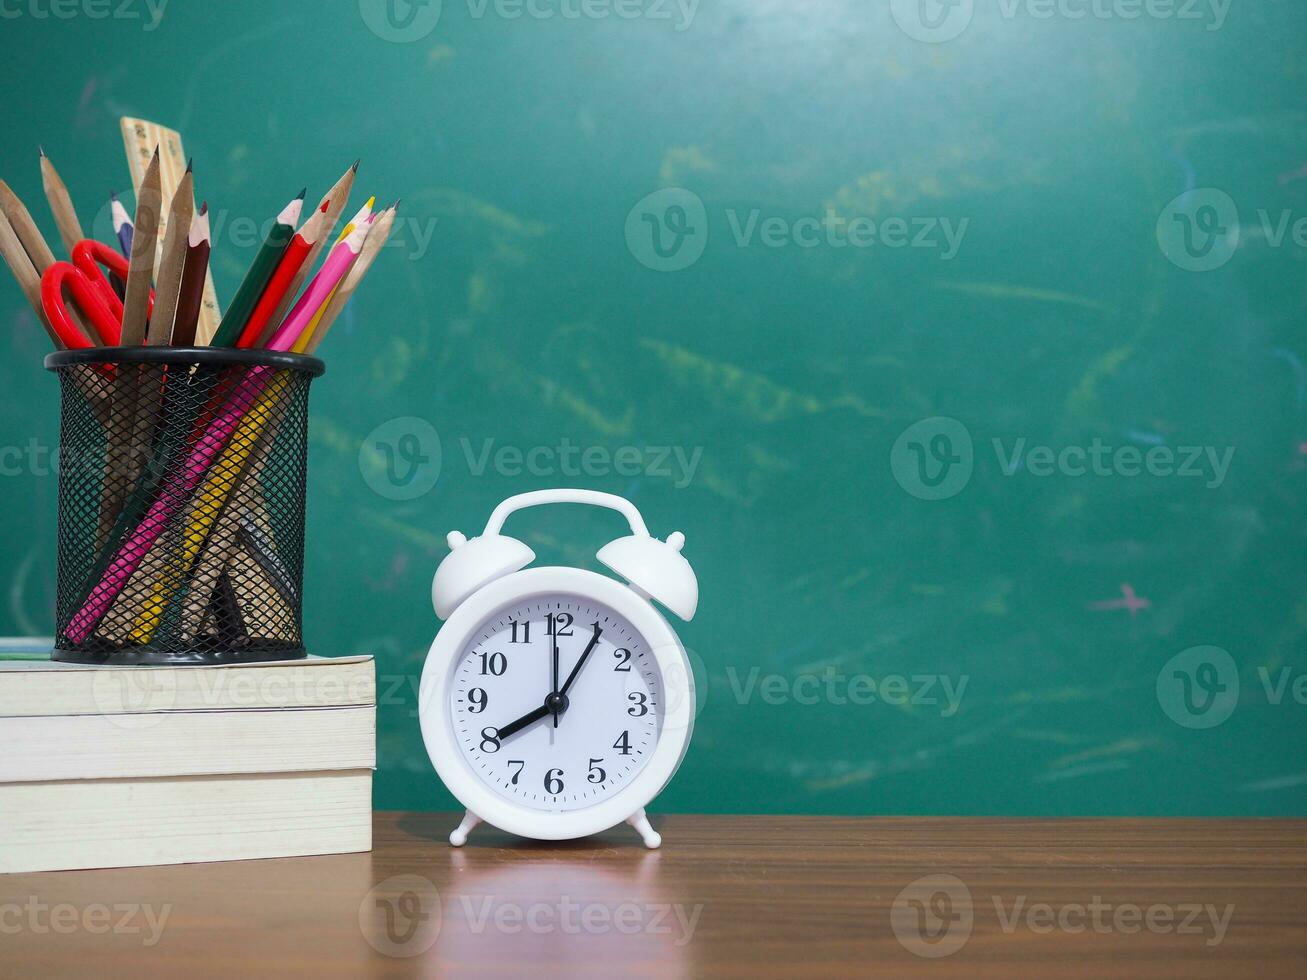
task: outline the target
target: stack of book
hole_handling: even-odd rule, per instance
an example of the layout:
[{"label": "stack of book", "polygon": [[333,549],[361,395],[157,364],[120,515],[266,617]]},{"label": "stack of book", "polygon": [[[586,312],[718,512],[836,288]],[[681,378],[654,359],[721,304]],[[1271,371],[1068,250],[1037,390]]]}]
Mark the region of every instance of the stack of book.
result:
[{"label": "stack of book", "polygon": [[371,846],[371,787],[375,756],[375,675],[372,657],[318,658],[254,665],[206,667],[79,667],[26,658],[0,645],[0,873],[182,863],[368,851]]}]

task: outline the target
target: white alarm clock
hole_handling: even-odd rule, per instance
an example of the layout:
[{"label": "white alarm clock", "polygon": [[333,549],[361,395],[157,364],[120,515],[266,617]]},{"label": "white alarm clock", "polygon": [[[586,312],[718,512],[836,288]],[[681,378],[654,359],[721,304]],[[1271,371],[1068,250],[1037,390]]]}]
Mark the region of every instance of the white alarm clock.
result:
[{"label": "white alarm clock", "polygon": [[[556,840],[586,836],[627,821],[652,849],[661,844],[643,809],[676,773],[694,727],[694,678],[683,645],[652,599],[688,622],[699,601],[696,576],[681,552],[685,537],[678,531],[662,541],[651,536],[636,506],[615,495],[575,488],[528,492],[505,500],[494,510],[482,535],[469,540],[457,531],[447,535],[451,551],[436,570],[432,591],[436,615],[445,621],[429,650],[420,685],[419,710],[424,743],[441,780],[466,808],[466,816],[450,836],[451,845],[462,846],[470,830],[482,821],[523,837]],[[627,519],[632,533],[600,548],[596,559],[626,582],[582,569],[563,567],[526,568],[536,557],[527,544],[499,533],[508,516],[524,508],[553,503],[589,504],[618,511]]]}]

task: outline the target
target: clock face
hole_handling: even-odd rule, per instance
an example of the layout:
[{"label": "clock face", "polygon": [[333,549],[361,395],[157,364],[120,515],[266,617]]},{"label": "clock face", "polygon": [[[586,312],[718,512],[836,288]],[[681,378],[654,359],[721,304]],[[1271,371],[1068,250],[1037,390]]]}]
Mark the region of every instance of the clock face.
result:
[{"label": "clock face", "polygon": [[448,688],[449,714],[455,741],[471,772],[496,794],[520,806],[548,812],[575,811],[605,801],[629,785],[653,755],[662,730],[664,713],[663,680],[650,645],[625,618],[604,604],[584,596],[560,593],[533,597],[501,609],[477,626],[455,663]]}]

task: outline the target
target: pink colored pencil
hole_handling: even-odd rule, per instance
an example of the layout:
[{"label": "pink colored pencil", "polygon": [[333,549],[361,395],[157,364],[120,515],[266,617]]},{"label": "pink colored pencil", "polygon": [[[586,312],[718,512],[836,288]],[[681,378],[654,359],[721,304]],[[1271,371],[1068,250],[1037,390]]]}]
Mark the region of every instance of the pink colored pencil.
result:
[{"label": "pink colored pencil", "polygon": [[330,298],[331,294],[341,282],[358,256],[375,219],[373,214],[333,248],[317,275],[267,344],[268,349],[279,351],[289,351],[317,312]]}]

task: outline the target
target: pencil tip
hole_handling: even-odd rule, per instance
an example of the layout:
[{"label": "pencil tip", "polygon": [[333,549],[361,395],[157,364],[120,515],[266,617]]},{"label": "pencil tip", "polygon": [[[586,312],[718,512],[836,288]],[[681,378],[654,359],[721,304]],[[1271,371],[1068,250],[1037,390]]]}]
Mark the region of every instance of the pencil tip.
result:
[{"label": "pencil tip", "polygon": [[118,200],[117,196],[116,191],[112,190],[109,193],[111,200],[115,202]]},{"label": "pencil tip", "polygon": [[307,192],[307,187],[305,187],[299,193],[296,198],[298,200],[304,200],[306,196]]},{"label": "pencil tip", "polygon": [[46,155],[42,145],[38,144],[38,148],[39,152],[41,158],[46,158]]},{"label": "pencil tip", "polygon": [[193,157],[188,159],[187,167],[185,173],[188,174],[192,173],[193,169]]},{"label": "pencil tip", "polygon": [[199,214],[202,216],[206,216],[208,212],[208,208],[207,201],[203,201]]},{"label": "pencil tip", "polygon": [[351,171],[356,173],[361,163],[361,158],[358,158],[352,166]]}]

